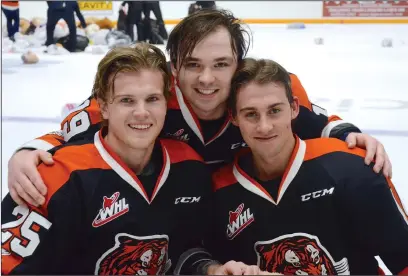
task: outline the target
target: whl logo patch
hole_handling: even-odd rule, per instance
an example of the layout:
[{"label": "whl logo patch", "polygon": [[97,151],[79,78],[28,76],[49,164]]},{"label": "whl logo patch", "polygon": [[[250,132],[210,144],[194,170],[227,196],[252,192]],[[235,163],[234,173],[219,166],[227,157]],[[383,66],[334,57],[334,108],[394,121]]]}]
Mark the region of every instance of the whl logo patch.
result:
[{"label": "whl logo patch", "polygon": [[174,133],[167,133],[166,136],[174,138],[179,140],[182,141],[186,142],[189,141],[188,133],[184,134],[182,133],[184,133],[184,129],[180,129]]},{"label": "whl logo patch", "polygon": [[111,221],[128,212],[129,210],[129,206],[126,202],[126,198],[119,199],[120,194],[119,192],[115,192],[112,196],[108,198],[109,197],[104,196],[103,199],[102,209],[100,209],[92,224],[92,226],[96,228],[101,226]]},{"label": "whl logo patch", "polygon": [[234,239],[234,238],[254,221],[254,217],[253,212],[252,214],[249,207],[245,211],[244,209],[244,205],[242,202],[235,211],[229,211],[229,223],[227,226],[227,236],[230,240]]}]

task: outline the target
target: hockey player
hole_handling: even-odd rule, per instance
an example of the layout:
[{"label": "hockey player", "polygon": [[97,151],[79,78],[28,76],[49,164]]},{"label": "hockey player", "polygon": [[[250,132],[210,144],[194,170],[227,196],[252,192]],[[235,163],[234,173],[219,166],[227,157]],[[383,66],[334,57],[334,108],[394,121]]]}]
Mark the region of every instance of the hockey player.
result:
[{"label": "hockey player", "polygon": [[[78,5],[76,1],[47,1],[48,6],[47,15],[46,34],[47,38],[45,44],[47,46],[55,44],[54,37],[54,31],[57,23],[60,19],[64,19],[69,29],[69,38],[67,44],[67,49],[71,52],[75,52],[77,41],[77,33],[75,21],[75,12],[80,12]],[[81,20],[81,22],[86,24],[84,20]]]},{"label": "hockey player", "polygon": [[[46,202],[39,208],[17,206],[8,194],[2,203],[2,274],[107,274],[157,275],[172,271],[179,256],[192,246],[200,245],[205,213],[205,199],[211,191],[211,177],[200,156],[185,143],[174,140],[157,138],[164,123],[166,111],[166,99],[169,95],[169,75],[164,54],[156,47],[141,43],[134,48],[114,48],[100,62],[93,88],[94,94],[101,107],[104,127],[95,133],[93,138],[66,144],[53,150],[54,166],[40,165],[38,169],[48,187]],[[255,269],[236,262],[229,263],[212,271],[216,273],[240,271],[257,272]],[[195,269],[181,265],[181,273],[185,274]]]},{"label": "hockey player", "polygon": [[[205,162],[213,168],[232,161],[235,153],[242,147],[246,146],[237,127],[232,125],[226,103],[230,91],[231,79],[239,63],[246,54],[249,46],[250,38],[243,25],[230,12],[214,10],[201,10],[183,19],[172,31],[169,37],[167,48],[170,58],[173,76],[172,85],[172,96],[168,103],[169,109],[161,136],[177,139],[188,143],[203,157]],[[63,143],[80,139],[88,136],[92,137],[100,127],[99,109],[95,99],[92,95],[90,98],[76,108],[62,121],[61,131],[43,136],[27,143],[9,161],[9,189],[13,199],[20,204],[24,204],[23,199],[33,205],[43,204],[46,189],[35,167],[41,161],[47,164],[52,164],[52,158],[43,150],[48,150]],[[301,138],[334,137],[346,141],[350,147],[358,146],[367,149],[366,160],[367,164],[376,156],[376,164],[374,169],[377,173],[383,168],[384,174],[390,174],[391,166],[382,144],[367,134],[362,134],[358,128],[336,116],[326,117],[326,111],[312,104],[296,75],[291,74],[292,87],[295,95],[300,99],[300,113],[294,124],[295,133]],[[30,151],[37,148],[44,151]]]},{"label": "hockey player", "polygon": [[245,59],[234,78],[229,102],[234,124],[238,126],[249,148],[237,154],[235,161],[214,174],[214,210],[211,229],[213,233],[207,244],[221,263],[226,258],[259,265],[260,269],[283,274],[298,275],[378,274],[378,264],[374,256],[379,255],[386,265],[395,274],[408,274],[408,217],[390,179],[376,173],[364,163],[365,151],[360,149],[350,149],[340,140],[329,138],[312,139],[304,141],[294,134],[291,125],[299,113],[299,99],[292,94],[289,74],[278,64],[269,60]]}]

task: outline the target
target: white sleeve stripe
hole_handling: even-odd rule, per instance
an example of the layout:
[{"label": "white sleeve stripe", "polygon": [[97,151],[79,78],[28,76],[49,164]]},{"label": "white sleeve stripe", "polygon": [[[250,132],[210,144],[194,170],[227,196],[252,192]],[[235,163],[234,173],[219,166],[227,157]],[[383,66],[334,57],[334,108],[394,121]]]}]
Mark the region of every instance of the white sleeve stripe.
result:
[{"label": "white sleeve stripe", "polygon": [[332,129],[342,124],[348,124],[348,122],[343,120],[339,120],[335,121],[328,123],[324,129],[322,130],[321,137],[330,137],[330,132],[331,134]]},{"label": "white sleeve stripe", "polygon": [[40,149],[46,151],[47,151],[55,147],[53,144],[52,146],[52,144],[40,139],[36,139],[31,141],[30,141],[22,145],[18,150],[22,149],[23,148],[31,148]]}]

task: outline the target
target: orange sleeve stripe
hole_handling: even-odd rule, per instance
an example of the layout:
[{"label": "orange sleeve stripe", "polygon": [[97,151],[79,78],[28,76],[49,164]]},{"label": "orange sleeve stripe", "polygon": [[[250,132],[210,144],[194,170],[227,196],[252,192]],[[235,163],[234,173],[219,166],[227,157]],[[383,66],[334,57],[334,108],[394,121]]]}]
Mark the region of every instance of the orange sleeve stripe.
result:
[{"label": "orange sleeve stripe", "polygon": [[340,117],[336,115],[331,115],[333,116],[329,116],[328,121],[328,123],[335,121],[343,120],[340,118]]},{"label": "orange sleeve stripe", "polygon": [[312,111],[312,108],[311,103],[305,90],[303,86],[298,78],[295,74],[290,74],[292,90],[293,96],[295,96],[299,99],[299,103],[300,105],[305,107],[309,110]]},{"label": "orange sleeve stripe", "polygon": [[101,111],[96,99],[94,98],[91,99],[91,104],[87,110],[90,117],[91,122],[92,126],[94,124],[100,123],[102,120],[102,116]]},{"label": "orange sleeve stripe", "polygon": [[22,145],[19,149],[25,148],[29,148],[40,149],[46,151],[47,151],[53,148],[62,144],[61,141],[54,139],[54,137],[51,137],[46,135],[44,135],[48,137],[41,137],[28,142]]},{"label": "orange sleeve stripe", "polygon": [[366,153],[365,150],[359,148],[349,149],[347,145],[344,141],[334,138],[319,138],[313,139],[305,140],[306,144],[306,151],[304,160],[307,161],[321,156],[327,154],[335,152],[343,152],[351,154],[360,156],[364,158]]},{"label": "orange sleeve stripe", "polygon": [[57,151],[54,155],[54,163],[51,167],[41,163],[38,167],[39,172],[48,190],[46,197],[45,209],[47,210],[48,204],[55,193],[68,182],[72,172],[80,170],[95,169],[99,168],[102,169],[110,169],[109,165],[104,162],[102,158],[99,158],[99,153],[93,144],[88,144],[84,145],[72,146],[65,147]]},{"label": "orange sleeve stripe", "polygon": [[42,136],[36,139],[40,139],[48,143],[49,143],[55,147],[56,146],[60,146],[62,144],[60,140],[63,140],[63,137],[56,134],[47,134],[43,136]]},{"label": "orange sleeve stripe", "polygon": [[395,188],[395,187],[392,182],[389,178],[387,178],[387,182],[394,198],[397,204],[402,216],[403,216],[407,224],[408,224],[408,216],[407,212],[404,207],[402,202]]}]

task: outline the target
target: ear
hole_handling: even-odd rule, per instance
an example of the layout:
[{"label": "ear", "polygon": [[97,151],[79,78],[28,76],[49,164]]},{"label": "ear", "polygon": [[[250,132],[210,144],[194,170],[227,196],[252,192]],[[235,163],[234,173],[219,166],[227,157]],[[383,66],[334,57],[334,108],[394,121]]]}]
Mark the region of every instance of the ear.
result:
[{"label": "ear", "polygon": [[101,111],[102,117],[104,120],[108,120],[109,118],[109,114],[107,105],[109,105],[106,102],[100,99],[97,99],[97,101]]},{"label": "ear", "polygon": [[174,78],[177,79],[178,75],[178,71],[176,69],[174,65],[175,64],[171,62],[170,67],[171,65],[171,72]]},{"label": "ear", "polygon": [[299,98],[295,96],[293,96],[293,102],[291,104],[291,119],[293,120],[298,117],[299,111]]}]

